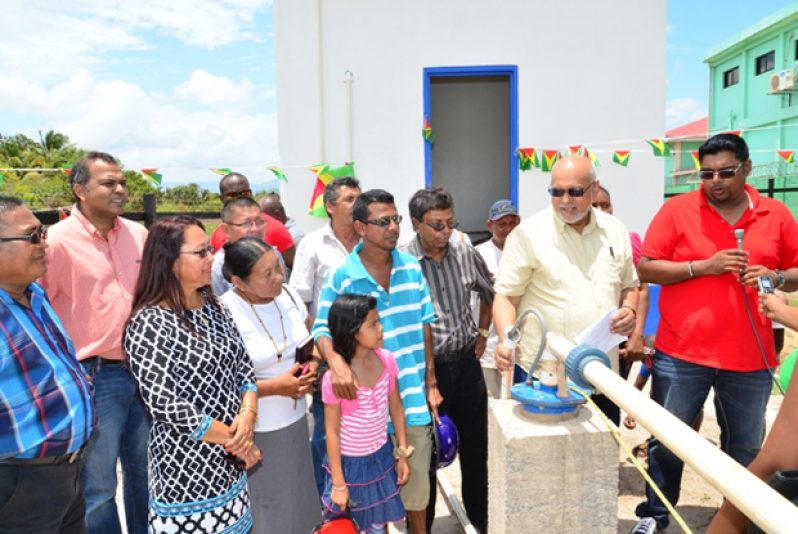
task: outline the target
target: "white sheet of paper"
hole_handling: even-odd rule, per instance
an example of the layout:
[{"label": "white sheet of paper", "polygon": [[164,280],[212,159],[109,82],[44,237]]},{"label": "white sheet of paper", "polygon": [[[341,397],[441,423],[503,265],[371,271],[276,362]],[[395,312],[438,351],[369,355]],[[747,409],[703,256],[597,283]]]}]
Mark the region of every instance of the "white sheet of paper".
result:
[{"label": "white sheet of paper", "polygon": [[586,344],[606,352],[627,340],[626,336],[615,334],[610,332],[611,319],[618,313],[618,307],[613,307],[589,327],[576,336],[575,340],[576,344]]}]

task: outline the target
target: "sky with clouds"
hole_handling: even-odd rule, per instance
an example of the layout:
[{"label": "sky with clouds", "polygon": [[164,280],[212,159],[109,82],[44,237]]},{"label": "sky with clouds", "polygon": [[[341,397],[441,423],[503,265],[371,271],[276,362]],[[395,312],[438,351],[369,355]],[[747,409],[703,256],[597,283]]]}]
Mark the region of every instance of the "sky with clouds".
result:
[{"label": "sky with clouds", "polygon": [[793,2],[785,0],[668,0],[667,62],[667,94],[666,124],[669,129],[708,115],[709,71],[703,59],[710,50],[736,36],[744,30]]},{"label": "sky with clouds", "polygon": [[[169,185],[186,181],[213,182],[210,167],[231,167],[246,173],[254,182],[267,185],[273,177],[265,166],[278,163],[272,0],[69,0],[4,0],[0,28],[0,134],[22,133],[38,139],[38,131],[58,130],[82,147],[103,149],[119,156],[128,168],[158,167]],[[710,49],[786,5],[787,0],[669,0],[668,5],[667,81],[668,89],[666,120],[669,129],[707,114],[708,73],[702,57]]]}]

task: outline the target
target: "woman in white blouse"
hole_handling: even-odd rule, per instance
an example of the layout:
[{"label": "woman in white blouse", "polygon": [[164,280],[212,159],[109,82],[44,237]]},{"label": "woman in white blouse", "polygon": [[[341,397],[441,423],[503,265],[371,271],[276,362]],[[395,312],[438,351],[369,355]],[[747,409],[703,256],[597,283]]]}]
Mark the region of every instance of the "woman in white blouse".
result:
[{"label": "woman in white blouse", "polygon": [[309,438],[305,395],[311,392],[317,376],[319,357],[312,354],[313,342],[308,330],[308,313],[299,296],[283,282],[283,273],[274,249],[259,238],[247,237],[225,247],[224,277],[234,286],[220,298],[227,305],[242,336],[253,363],[259,396],[258,407],[259,419],[255,425],[254,441],[263,452],[263,462],[248,472],[251,503],[254,522],[253,533],[296,532],[310,532],[320,521],[320,506],[314,479]]}]

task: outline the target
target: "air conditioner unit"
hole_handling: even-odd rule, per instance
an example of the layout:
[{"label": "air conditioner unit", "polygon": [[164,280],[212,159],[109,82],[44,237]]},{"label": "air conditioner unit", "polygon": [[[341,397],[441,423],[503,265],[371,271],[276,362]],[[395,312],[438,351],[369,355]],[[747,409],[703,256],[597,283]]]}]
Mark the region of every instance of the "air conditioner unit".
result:
[{"label": "air conditioner unit", "polygon": [[771,92],[780,92],[792,90],[794,88],[795,76],[792,70],[782,70],[777,73],[772,75],[770,79],[770,84]]}]

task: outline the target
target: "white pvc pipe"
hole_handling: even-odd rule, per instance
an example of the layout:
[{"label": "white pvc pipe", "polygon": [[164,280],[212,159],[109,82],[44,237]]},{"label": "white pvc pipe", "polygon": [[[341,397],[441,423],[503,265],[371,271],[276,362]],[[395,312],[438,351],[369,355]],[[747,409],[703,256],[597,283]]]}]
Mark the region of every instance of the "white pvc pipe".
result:
[{"label": "white pvc pipe", "polygon": [[[597,389],[635,418],[639,423],[728,499],[752,521],[765,531],[771,533],[782,533],[795,532],[798,524],[798,508],[684,423],[600,362],[592,361],[584,367],[584,378]],[[559,334],[549,333],[547,337],[547,349],[563,362],[575,345]]]},{"label": "white pvc pipe", "polygon": [[477,530],[470,521],[451,484],[448,479],[442,471],[438,471],[436,475],[438,486],[442,494],[446,497],[450,511],[456,516],[465,534],[478,534]]}]

